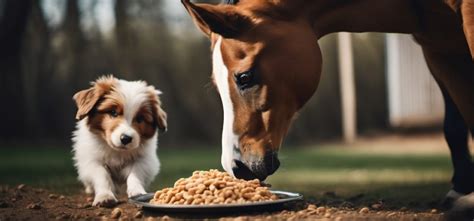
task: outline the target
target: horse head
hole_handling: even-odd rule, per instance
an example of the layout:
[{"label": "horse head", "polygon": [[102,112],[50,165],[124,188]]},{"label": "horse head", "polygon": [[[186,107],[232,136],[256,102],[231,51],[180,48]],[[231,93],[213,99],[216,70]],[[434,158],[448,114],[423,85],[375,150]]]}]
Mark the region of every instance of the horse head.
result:
[{"label": "horse head", "polygon": [[280,164],[278,157],[278,151],[295,115],[313,94],[317,87],[321,71],[321,52],[309,19],[292,14],[288,8],[297,7],[293,5],[282,5],[268,1],[253,0],[249,1],[241,1],[235,5],[222,4],[218,5],[202,4],[194,4],[186,0],[182,0],[184,5],[198,27],[211,40],[213,69],[213,81],[217,88],[221,98],[224,112],[224,118],[222,134],[222,149],[221,162],[224,169],[236,177],[246,179],[258,179],[263,180],[277,170]]}]

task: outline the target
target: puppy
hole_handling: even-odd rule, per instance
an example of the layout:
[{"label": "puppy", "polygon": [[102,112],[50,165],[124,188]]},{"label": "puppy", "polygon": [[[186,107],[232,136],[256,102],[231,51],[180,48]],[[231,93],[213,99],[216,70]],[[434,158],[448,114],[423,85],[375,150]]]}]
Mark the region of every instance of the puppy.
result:
[{"label": "puppy", "polygon": [[75,165],[78,172],[78,179],[84,184],[86,193],[90,194],[95,193],[93,206],[111,206],[117,203],[116,192],[118,188],[126,184],[126,190],[129,197],[146,193],[145,189],[158,173],[160,164],[156,152],[158,131],[167,131],[167,116],[161,107],[161,103],[158,96],[161,92],[141,81],[128,81],[116,79],[112,76],[105,76],[93,82],[91,88],[77,92],[73,97],[78,109],[76,117],[77,121],[76,129],[73,133],[73,150]]}]

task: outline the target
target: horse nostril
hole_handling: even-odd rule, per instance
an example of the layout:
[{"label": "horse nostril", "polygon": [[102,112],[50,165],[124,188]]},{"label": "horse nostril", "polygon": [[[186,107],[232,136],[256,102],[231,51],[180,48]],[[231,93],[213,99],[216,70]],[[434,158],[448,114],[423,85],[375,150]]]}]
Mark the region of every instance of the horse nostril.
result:
[{"label": "horse nostril", "polygon": [[245,165],[242,161],[238,160],[234,160],[236,167],[233,167],[232,169],[235,177],[240,179],[251,180],[256,178],[256,175],[251,171],[249,167]]},{"label": "horse nostril", "polygon": [[132,137],[125,134],[123,134],[120,136],[120,140],[123,145],[127,145],[128,144],[132,141]]}]

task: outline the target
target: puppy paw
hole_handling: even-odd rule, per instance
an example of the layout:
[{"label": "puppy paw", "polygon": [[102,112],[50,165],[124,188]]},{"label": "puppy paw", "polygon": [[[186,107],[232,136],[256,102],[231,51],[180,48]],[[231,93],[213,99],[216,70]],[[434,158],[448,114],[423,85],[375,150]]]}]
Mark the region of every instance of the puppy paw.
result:
[{"label": "puppy paw", "polygon": [[115,196],[111,193],[100,193],[95,196],[92,206],[105,207],[112,207],[118,203],[118,201]]},{"label": "puppy paw", "polygon": [[93,194],[94,192],[92,187],[90,186],[86,186],[85,189],[85,193],[89,195]]},{"label": "puppy paw", "polygon": [[146,194],[146,192],[143,187],[136,187],[134,188],[129,188],[127,189],[127,193],[129,198],[135,196]]}]

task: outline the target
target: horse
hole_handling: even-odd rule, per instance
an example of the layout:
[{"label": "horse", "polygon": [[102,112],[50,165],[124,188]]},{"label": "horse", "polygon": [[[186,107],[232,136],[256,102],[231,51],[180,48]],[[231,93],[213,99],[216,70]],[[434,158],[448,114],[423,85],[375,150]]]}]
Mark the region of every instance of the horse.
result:
[{"label": "horse", "polygon": [[210,39],[212,52],[212,78],[222,101],[224,117],[223,123],[221,164],[225,171],[238,178],[264,180],[278,169],[280,163],[278,159],[278,151],[295,115],[315,92],[319,84],[322,62],[322,55],[317,40],[331,33],[342,32],[378,32],[411,34],[421,47],[430,71],[441,89],[445,103],[444,134],[450,150],[454,170],[451,188],[445,198],[450,201],[467,201],[474,205],[474,168],[468,148],[468,135],[474,133],[474,0],[356,0],[352,1],[330,0],[231,0],[226,4],[216,4],[193,3],[188,0],[181,1],[197,27]]}]

